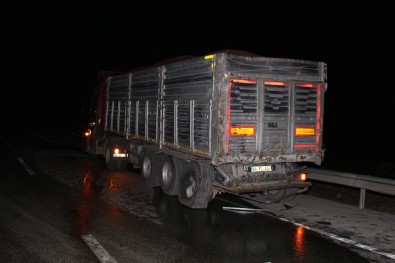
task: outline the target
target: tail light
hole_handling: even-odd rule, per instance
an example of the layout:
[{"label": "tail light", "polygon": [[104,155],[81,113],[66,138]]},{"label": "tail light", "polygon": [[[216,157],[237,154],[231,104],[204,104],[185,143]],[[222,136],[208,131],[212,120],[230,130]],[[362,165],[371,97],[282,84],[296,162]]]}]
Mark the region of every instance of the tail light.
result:
[{"label": "tail light", "polygon": [[264,81],[264,85],[271,86],[286,86],[287,84],[286,82],[276,81]]},{"label": "tail light", "polygon": [[92,132],[90,129],[86,130],[84,133],[85,137],[87,137],[91,136]]},{"label": "tail light", "polygon": [[307,180],[307,173],[299,173],[294,175],[293,174],[293,178],[294,180],[305,181]]},{"label": "tail light", "polygon": [[125,150],[120,148],[113,148],[113,157],[126,157],[128,156]]}]

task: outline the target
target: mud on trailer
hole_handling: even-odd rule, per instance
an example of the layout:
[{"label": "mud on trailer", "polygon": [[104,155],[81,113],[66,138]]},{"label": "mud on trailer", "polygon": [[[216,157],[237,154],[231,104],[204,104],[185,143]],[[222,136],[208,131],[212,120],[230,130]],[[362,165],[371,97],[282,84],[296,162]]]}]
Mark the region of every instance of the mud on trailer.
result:
[{"label": "mud on trailer", "polygon": [[180,203],[191,208],[206,208],[209,202],[219,193],[226,192],[267,203],[277,201],[307,191],[312,184],[305,180],[304,164],[313,163],[320,165],[324,157],[324,151],[322,146],[324,97],[326,89],[326,62],[264,57],[240,51],[223,51],[204,56],[170,61],[151,67],[123,73],[113,72],[100,72],[96,101],[96,111],[87,138],[87,152],[104,156],[107,167],[113,169],[125,169],[128,164],[140,169],[146,183],[153,187],[159,186],[165,194],[177,196]]}]

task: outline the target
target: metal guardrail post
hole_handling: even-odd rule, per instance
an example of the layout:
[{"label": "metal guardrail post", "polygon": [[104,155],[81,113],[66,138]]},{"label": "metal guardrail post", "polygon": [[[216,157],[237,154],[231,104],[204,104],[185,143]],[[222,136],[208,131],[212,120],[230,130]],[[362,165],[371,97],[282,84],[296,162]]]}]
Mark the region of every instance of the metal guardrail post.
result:
[{"label": "metal guardrail post", "polygon": [[360,193],[359,208],[362,209],[363,209],[365,204],[365,199],[366,189],[362,188],[360,189]]}]

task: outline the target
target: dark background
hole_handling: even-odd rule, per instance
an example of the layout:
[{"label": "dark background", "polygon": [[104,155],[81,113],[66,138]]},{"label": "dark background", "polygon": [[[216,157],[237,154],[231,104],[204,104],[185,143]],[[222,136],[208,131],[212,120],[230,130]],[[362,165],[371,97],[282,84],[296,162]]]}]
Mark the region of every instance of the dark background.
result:
[{"label": "dark background", "polygon": [[138,67],[149,66],[167,58],[184,55],[204,55],[217,50],[239,49],[265,56],[325,61],[328,65],[328,88],[325,101],[324,130],[324,144],[327,149],[325,158],[330,161],[359,161],[394,162],[394,96],[395,10],[393,4],[357,6],[332,5],[294,1],[268,5],[261,1],[251,2],[225,2],[217,6],[204,5],[200,2],[184,2],[176,4],[166,2],[126,3],[111,1],[99,2],[90,5],[70,2],[42,3],[5,2],[2,41],[3,62],[5,66],[1,97],[1,112],[2,124],[22,128],[50,129],[56,132],[76,132],[85,125],[93,88],[95,88],[98,70],[120,70],[125,71]]}]

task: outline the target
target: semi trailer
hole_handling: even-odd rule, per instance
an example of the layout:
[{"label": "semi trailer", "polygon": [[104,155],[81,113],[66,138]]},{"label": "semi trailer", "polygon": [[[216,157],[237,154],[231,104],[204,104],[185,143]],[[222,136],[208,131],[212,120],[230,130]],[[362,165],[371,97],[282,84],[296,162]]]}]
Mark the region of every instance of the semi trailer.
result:
[{"label": "semi trailer", "polygon": [[295,59],[265,57],[239,50],[224,50],[201,56],[191,57],[176,57],[151,66],[123,72],[107,71],[99,72],[95,101],[94,118],[90,121],[86,139],[86,151],[91,154],[103,156],[108,169],[125,169],[130,165],[140,169],[143,180],[151,187],[160,187],[165,194],[177,196],[180,203],[191,208],[206,208],[218,193],[228,193],[265,203],[277,202],[307,191],[312,185],[306,178],[306,163],[320,165],[324,158],[323,139],[324,96],[327,89],[327,64],[323,62]]}]

